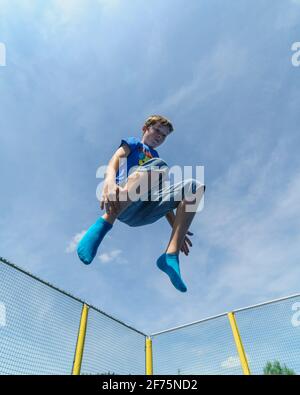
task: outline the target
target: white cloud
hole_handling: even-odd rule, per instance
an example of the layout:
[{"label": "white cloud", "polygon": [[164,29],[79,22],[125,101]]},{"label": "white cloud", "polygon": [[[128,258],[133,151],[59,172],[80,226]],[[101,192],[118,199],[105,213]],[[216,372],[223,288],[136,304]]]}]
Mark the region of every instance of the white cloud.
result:
[{"label": "white cloud", "polygon": [[83,237],[86,232],[86,230],[84,230],[81,232],[76,234],[73,238],[69,243],[65,251],[67,253],[73,253],[76,249],[78,244]]},{"label": "white cloud", "polygon": [[241,366],[240,361],[238,356],[231,356],[226,359],[226,360],[221,363],[221,367],[225,369],[229,369]]},{"label": "white cloud", "polygon": [[119,257],[121,255],[122,251],[120,250],[115,250],[109,253],[106,253],[99,255],[99,258],[102,263],[107,263],[111,261],[115,261],[118,263],[127,263],[127,260],[123,258]]},{"label": "white cloud", "polygon": [[[226,360],[221,363],[221,367],[225,369],[230,369],[238,367],[241,367],[241,364],[240,359],[238,355],[234,356],[231,356],[226,359]],[[246,354],[246,357],[249,364],[250,360],[250,359],[248,354]]]}]

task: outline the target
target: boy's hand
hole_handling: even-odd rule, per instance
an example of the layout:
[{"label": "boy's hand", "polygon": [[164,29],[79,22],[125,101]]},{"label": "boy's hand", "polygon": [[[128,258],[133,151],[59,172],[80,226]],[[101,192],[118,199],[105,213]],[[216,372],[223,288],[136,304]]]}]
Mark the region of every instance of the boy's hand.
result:
[{"label": "boy's hand", "polygon": [[106,210],[107,214],[118,215],[121,209],[119,198],[120,194],[120,192],[124,193],[126,188],[122,188],[112,180],[108,179],[105,183],[103,189],[103,191],[100,203],[100,208]]},{"label": "boy's hand", "polygon": [[[186,255],[190,254],[189,253],[189,249],[188,245],[192,246],[192,242],[190,240],[186,235],[185,237],[182,244],[181,249],[182,252]],[[187,231],[187,234],[191,236],[192,234],[193,236],[193,233],[189,231]]]}]

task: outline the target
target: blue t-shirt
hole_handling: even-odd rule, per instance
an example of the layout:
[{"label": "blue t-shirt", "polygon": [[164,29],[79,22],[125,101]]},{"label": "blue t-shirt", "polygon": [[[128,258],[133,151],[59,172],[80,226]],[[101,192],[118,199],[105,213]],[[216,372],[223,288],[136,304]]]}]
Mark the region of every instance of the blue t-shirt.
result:
[{"label": "blue t-shirt", "polygon": [[119,169],[116,175],[116,183],[119,184],[126,180],[129,175],[134,171],[136,167],[142,165],[149,160],[153,158],[158,158],[159,156],[158,152],[152,148],[145,144],[141,142],[138,138],[134,137],[127,137],[129,138],[122,139],[119,148],[125,143],[130,149],[130,153],[127,158],[127,169],[124,162],[124,165],[121,158]]}]

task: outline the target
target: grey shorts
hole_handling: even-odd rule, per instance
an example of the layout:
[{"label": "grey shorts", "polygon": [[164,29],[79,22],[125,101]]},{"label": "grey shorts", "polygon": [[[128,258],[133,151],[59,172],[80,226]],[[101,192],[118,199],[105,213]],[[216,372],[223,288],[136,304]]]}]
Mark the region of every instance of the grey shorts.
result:
[{"label": "grey shorts", "polygon": [[[159,158],[153,158],[141,166],[137,167],[135,171],[157,171],[160,173],[158,183],[145,195],[139,199],[133,202],[118,216],[118,220],[132,227],[142,226],[153,223],[163,217],[169,212],[176,209],[182,199],[183,198],[191,194],[195,194],[197,188],[204,186],[195,179],[189,179],[174,183],[172,185],[166,184],[168,173],[168,166],[165,161]],[[127,182],[126,180],[123,184]]]}]

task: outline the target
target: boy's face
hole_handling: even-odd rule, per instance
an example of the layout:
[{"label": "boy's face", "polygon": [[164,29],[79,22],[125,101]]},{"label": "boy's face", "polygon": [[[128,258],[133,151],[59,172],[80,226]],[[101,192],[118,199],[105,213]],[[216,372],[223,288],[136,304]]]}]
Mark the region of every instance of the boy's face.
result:
[{"label": "boy's face", "polygon": [[148,127],[143,127],[144,134],[142,140],[142,142],[146,144],[152,148],[155,148],[162,144],[170,133],[168,126],[166,126],[162,125],[158,122]]}]

